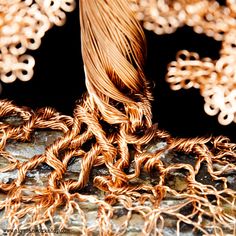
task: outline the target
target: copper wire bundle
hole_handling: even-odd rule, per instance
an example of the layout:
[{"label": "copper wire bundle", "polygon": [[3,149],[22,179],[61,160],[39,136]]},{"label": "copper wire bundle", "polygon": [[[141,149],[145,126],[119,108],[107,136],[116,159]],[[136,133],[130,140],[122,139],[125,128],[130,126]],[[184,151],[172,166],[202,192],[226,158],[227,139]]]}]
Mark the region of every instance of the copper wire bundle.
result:
[{"label": "copper wire bundle", "polygon": [[221,5],[215,0],[177,0],[173,1],[163,0],[154,1],[150,0],[140,0],[133,4],[133,8],[136,13],[136,17],[143,22],[145,28],[153,31],[157,34],[173,33],[179,27],[186,25],[192,27],[195,32],[201,34],[203,33],[210,37],[222,42],[222,48],[220,52],[220,57],[217,61],[210,58],[205,58],[201,59],[197,53],[193,52],[189,52],[185,50],[178,53],[176,60],[170,63],[166,78],[173,90],[178,90],[182,88],[187,89],[192,87],[200,89],[200,93],[204,97],[205,103],[204,110],[209,115],[218,115],[218,120],[220,124],[227,125],[232,122],[236,122],[236,97],[235,93],[236,79],[236,72],[235,68],[236,56],[235,46],[236,34],[236,3],[232,0],[225,1],[225,5]]},{"label": "copper wire bundle", "polygon": [[[36,111],[32,111],[23,107],[19,107],[8,101],[4,100],[0,101],[0,118],[11,116],[17,116],[21,118],[21,125],[12,125],[1,121],[0,126],[0,154],[10,163],[0,171],[18,170],[17,178],[10,183],[0,183],[0,190],[6,194],[6,199],[0,202],[0,209],[5,209],[5,214],[2,220],[6,220],[13,233],[20,229],[48,228],[69,229],[67,224],[70,215],[76,212],[81,217],[82,227],[73,227],[83,235],[89,235],[96,230],[94,226],[87,226],[86,216],[80,206],[81,202],[87,202],[98,206],[97,218],[100,235],[123,235],[126,231],[133,213],[139,214],[144,220],[144,226],[142,231],[143,235],[163,235],[166,215],[175,218],[177,235],[180,233],[180,226],[183,222],[193,227],[193,233],[200,233],[206,235],[223,235],[225,231],[230,235],[235,235],[235,215],[227,213],[223,207],[227,204],[235,213],[235,199],[236,191],[229,188],[225,174],[235,170],[236,145],[229,142],[227,138],[222,137],[212,138],[173,138],[167,133],[158,129],[152,122],[150,102],[152,98],[149,87],[144,75],[143,70],[145,55],[145,41],[143,32],[126,0],[109,1],[95,0],[80,0],[80,8],[82,43],[82,51],[86,75],[86,84],[88,91],[76,106],[73,117],[62,115],[51,108],[43,108]],[[59,130],[63,132],[63,136],[57,139],[52,145],[48,146],[43,154],[34,156],[29,161],[20,162],[4,149],[9,139],[24,142],[30,140],[32,132],[37,129],[48,129]],[[48,164],[52,169],[46,186],[30,187],[24,184],[26,177],[27,171],[37,168],[41,164]],[[105,192],[105,198],[102,200],[93,195],[87,195],[79,193],[89,180],[92,168],[104,166],[108,171],[107,175],[97,176],[92,180],[95,187]],[[162,158],[163,154],[172,151],[195,156],[196,160],[194,167],[187,163],[178,163],[166,164]],[[181,191],[171,189],[168,185],[168,175],[180,169],[186,171],[187,187]],[[82,159],[81,170],[77,180],[68,179],[64,178],[70,160],[75,157]],[[124,222],[119,229],[114,231],[111,223],[116,203],[122,205],[127,211]],[[221,182],[221,188],[203,184],[195,179],[202,165],[206,166],[209,174],[213,180]],[[139,178],[142,171],[158,173],[159,177],[156,183],[132,184],[135,179]],[[159,149],[152,152],[145,148],[152,139],[162,140],[167,144]],[[168,196],[182,201],[176,205],[166,206],[162,204]],[[188,213],[181,213],[182,209],[190,205],[192,210]],[[131,164],[135,167],[133,172],[127,172]],[[57,211],[60,221],[55,221],[54,216]],[[87,142],[89,150],[85,150],[84,146]],[[209,199],[213,194],[215,201]],[[134,154],[131,158],[131,149]],[[149,201],[151,205],[144,204]]]}]

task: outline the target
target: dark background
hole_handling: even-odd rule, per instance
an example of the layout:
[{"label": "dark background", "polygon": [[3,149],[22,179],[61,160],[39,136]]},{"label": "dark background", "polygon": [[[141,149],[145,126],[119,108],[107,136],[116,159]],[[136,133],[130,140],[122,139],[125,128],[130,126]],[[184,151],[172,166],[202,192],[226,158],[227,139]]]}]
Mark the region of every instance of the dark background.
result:
[{"label": "dark background", "polygon": [[[204,35],[195,34],[189,26],[178,29],[174,34],[159,36],[151,32],[145,31],[147,39],[148,50],[146,68],[146,74],[148,79],[152,81],[155,85],[153,92],[155,99],[153,103],[153,110],[154,122],[158,122],[160,128],[167,130],[174,136],[183,137],[190,137],[206,135],[225,135],[229,137],[235,142],[236,138],[234,134],[236,130],[236,124],[225,126],[220,125],[217,120],[217,116],[211,117],[205,114],[203,107],[204,103],[203,99],[200,95],[199,90],[194,89],[175,91],[171,91],[168,84],[165,81],[165,77],[168,63],[174,60],[177,51],[184,49],[197,52],[203,57],[210,57],[216,59],[219,57],[219,50],[222,42],[218,42]],[[44,106],[50,106],[54,107],[59,111],[66,114],[72,115],[73,110],[76,100],[80,98],[82,94],[85,90],[83,68],[80,47],[80,37],[79,14],[78,8],[73,12],[67,14],[67,23],[62,27],[54,27],[48,31],[42,41],[40,49],[28,52],[36,58],[35,74],[31,81],[25,82],[17,81],[11,84],[3,84],[3,91],[0,98],[6,98],[12,100],[18,105],[31,106],[33,109]]]}]

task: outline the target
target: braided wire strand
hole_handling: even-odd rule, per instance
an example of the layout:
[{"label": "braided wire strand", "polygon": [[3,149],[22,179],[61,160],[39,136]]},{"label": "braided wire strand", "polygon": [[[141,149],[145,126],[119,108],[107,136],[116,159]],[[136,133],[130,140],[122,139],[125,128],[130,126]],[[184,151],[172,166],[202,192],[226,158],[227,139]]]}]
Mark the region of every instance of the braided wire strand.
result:
[{"label": "braided wire strand", "polygon": [[[135,18],[126,0],[113,1],[91,0],[80,0],[83,59],[85,64],[87,92],[81,101],[76,106],[73,117],[62,115],[51,108],[45,108],[34,111],[14,105],[11,101],[1,100],[0,115],[1,119],[0,128],[0,153],[9,164],[4,167],[0,171],[14,170],[18,171],[17,177],[10,183],[0,182],[0,190],[6,194],[5,199],[0,202],[0,209],[4,209],[4,216],[1,220],[7,220],[9,228],[15,233],[20,229],[31,229],[39,227],[46,230],[50,222],[50,229],[75,229],[82,235],[88,235],[98,230],[101,235],[123,235],[127,231],[133,215],[138,214],[144,222],[142,229],[143,235],[163,235],[167,216],[175,219],[176,234],[180,235],[182,222],[192,226],[193,231],[207,235],[223,235],[225,228],[230,236],[235,234],[235,217],[224,209],[226,204],[234,213],[236,192],[228,187],[228,180],[222,175],[235,169],[235,146],[225,137],[218,137],[174,138],[166,132],[159,129],[157,125],[152,124],[150,106],[151,97],[148,84],[142,71],[144,58],[144,37],[141,27]],[[62,136],[48,146],[43,154],[36,155],[25,162],[20,162],[5,149],[8,140],[23,141],[29,141],[35,129],[46,129],[61,130]],[[41,164],[48,164],[52,170],[49,175],[45,186],[29,186],[24,183],[28,171],[36,168]],[[179,170],[183,171],[187,182],[184,189],[172,189],[168,182],[169,177]],[[73,158],[81,159],[81,170],[77,179],[65,179],[69,161]],[[195,164],[168,162],[168,155],[163,155],[170,152],[185,153],[188,159],[192,154],[195,158]],[[223,187],[217,188],[213,185],[200,183],[196,178],[202,166],[206,166],[207,172],[214,181],[221,181]],[[82,203],[93,204],[97,209],[97,222],[92,226],[88,226],[86,215],[82,207]],[[124,221],[115,232],[112,221],[118,204],[128,211],[124,216]],[[90,180],[94,186],[104,192],[104,198],[100,199],[94,195],[79,193]],[[4,122],[4,118],[12,115],[20,117],[22,122],[18,125],[12,125]],[[166,143],[162,147],[153,150],[147,149],[147,144],[156,139]],[[107,174],[95,176],[91,179],[92,168],[103,167],[107,170]],[[143,172],[158,176],[155,182],[148,181],[138,182],[142,178]],[[81,220],[81,226],[68,226],[72,214],[76,214]],[[165,205],[168,197],[181,200],[177,204]],[[190,206],[190,211],[184,214],[183,210]],[[120,65],[114,61],[121,58]],[[88,143],[89,151],[83,148]],[[126,170],[133,165],[133,171]],[[215,201],[210,200],[211,195],[215,197]],[[59,221],[54,216],[58,212]],[[109,49],[104,42],[111,44]],[[217,166],[222,167],[221,172]]]}]

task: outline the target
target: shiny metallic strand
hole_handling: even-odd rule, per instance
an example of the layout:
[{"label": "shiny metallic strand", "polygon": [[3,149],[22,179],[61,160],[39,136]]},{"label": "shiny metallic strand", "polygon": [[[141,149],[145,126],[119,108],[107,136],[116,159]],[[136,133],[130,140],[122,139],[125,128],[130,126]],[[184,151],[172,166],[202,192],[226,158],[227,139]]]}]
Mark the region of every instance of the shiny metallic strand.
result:
[{"label": "shiny metallic strand", "polygon": [[212,116],[218,114],[218,120],[220,124],[227,125],[236,121],[236,92],[235,88],[236,84],[236,72],[235,68],[236,58],[236,2],[233,0],[227,0],[225,6],[221,6],[216,0],[176,0],[172,1],[164,0],[138,0],[131,3],[132,9],[136,12],[136,16],[143,24],[146,29],[154,31],[157,35],[169,33],[172,33],[179,27],[186,25],[191,26],[196,33],[203,33],[210,37],[222,42],[222,48],[220,51],[220,58],[215,61],[209,58],[200,58],[198,54],[194,52],[189,52],[185,50],[178,53],[176,57],[176,61],[171,62],[168,68],[168,72],[166,78],[173,90],[178,90],[182,88],[187,89],[192,87],[200,89],[200,93],[204,98],[205,102],[204,109],[207,114]]},{"label": "shiny metallic strand", "polygon": [[[15,106],[12,102],[4,100],[0,101],[0,154],[10,163],[0,171],[18,170],[18,176],[10,183],[0,183],[0,190],[6,194],[6,198],[0,202],[0,209],[4,209],[4,216],[1,220],[7,220],[9,228],[13,230],[12,235],[23,229],[60,229],[75,230],[82,235],[90,235],[94,232],[99,231],[100,235],[124,235],[128,227],[133,214],[138,214],[144,220],[143,235],[163,235],[167,216],[176,220],[176,234],[180,235],[181,222],[193,226],[193,233],[198,233],[206,235],[235,235],[235,215],[231,214],[225,210],[225,204],[235,213],[235,203],[236,191],[228,188],[228,183],[224,174],[236,170],[235,160],[236,156],[236,144],[232,144],[226,137],[173,138],[166,132],[161,130],[151,122],[150,102],[151,98],[147,82],[142,71],[145,52],[145,43],[142,30],[130,9],[126,0],[113,1],[91,0],[80,0],[81,27],[82,33],[82,49],[86,75],[86,83],[88,91],[76,106],[73,117],[62,115],[51,108],[44,108],[34,111],[27,108]],[[23,141],[29,141],[35,129],[46,129],[44,128],[63,131],[63,136],[47,147],[43,154],[34,156],[28,161],[20,162],[5,150],[7,140]],[[46,162],[53,170],[48,178],[47,186],[27,186],[24,182],[27,172]],[[106,176],[94,176],[93,185],[99,189],[105,191],[105,196],[102,200],[93,195],[80,194],[79,190],[83,189],[87,183],[92,169],[104,165],[108,171]],[[195,156],[197,162],[193,166],[186,163],[166,163],[163,159],[163,154],[172,151]],[[168,175],[178,170],[184,170],[187,181],[186,189],[180,190],[172,189],[168,184]],[[213,180],[218,180],[222,182],[222,188],[218,189],[211,185],[201,183],[195,179],[202,165],[206,165],[207,171]],[[80,173],[77,180],[65,179],[69,161],[73,158],[80,158],[82,162]],[[81,203],[89,203],[98,208],[96,225],[88,226],[85,213],[81,207]],[[113,228],[112,224],[116,203],[128,211],[124,216],[124,221],[117,230]],[[155,183],[148,182],[138,183],[134,181],[140,177],[142,171],[159,173],[159,180]],[[157,150],[151,151],[145,146],[153,139],[159,139],[167,144]],[[5,122],[3,118],[14,115],[20,117],[22,121],[20,125],[12,125]],[[69,217],[75,213],[81,220],[81,226],[69,227]],[[168,197],[179,200],[177,204],[164,204]],[[93,139],[95,140],[87,151],[83,150],[83,145]],[[133,172],[128,173],[123,170],[133,165]],[[191,211],[183,213],[186,206],[191,206]],[[103,128],[104,121],[112,131]],[[122,65],[117,65],[116,58],[121,60]],[[60,220],[54,220],[55,211]],[[135,151],[131,161],[131,149]],[[215,201],[210,200],[211,195],[215,197]]]},{"label": "shiny metallic strand", "polygon": [[0,78],[2,82],[7,83],[14,82],[17,78],[23,81],[27,81],[31,79],[33,75],[33,68],[35,64],[34,58],[26,53],[27,50],[33,50],[38,49],[41,43],[41,39],[50,28],[54,25],[60,26],[64,24],[66,19],[65,13],[74,10],[75,6],[75,0],[24,0],[26,1],[18,0],[1,0],[0,3]]},{"label": "shiny metallic strand", "polygon": [[[22,229],[38,225],[42,227],[48,220],[54,225],[53,217],[55,210],[62,205],[60,228],[67,227],[68,216],[75,212],[81,216],[84,222],[77,230],[82,234],[86,235],[95,230],[87,227],[84,212],[80,209],[79,202],[88,202],[99,206],[98,218],[101,235],[108,235],[112,233],[111,221],[114,209],[112,205],[119,203],[129,212],[125,221],[119,232],[125,232],[132,213],[140,214],[146,223],[143,230],[144,236],[154,232],[158,235],[162,235],[163,228],[157,228],[160,222],[164,228],[165,219],[164,215],[175,217],[179,222],[176,226],[178,231],[179,223],[184,222],[188,224],[192,224],[195,228],[208,235],[211,228],[220,236],[219,229],[225,225],[229,232],[234,232],[235,218],[224,212],[224,205],[228,204],[234,211],[235,207],[234,201],[236,192],[227,187],[227,181],[223,174],[236,169],[236,165],[226,158],[235,158],[236,145],[230,143],[225,137],[188,139],[182,138],[178,139],[158,130],[155,125],[152,130],[148,130],[156,137],[167,142],[166,146],[152,153],[139,148],[134,157],[134,173],[125,174],[122,167],[129,165],[128,151],[122,154],[123,149],[116,149],[120,154],[121,158],[110,163],[106,160],[107,156],[103,154],[103,145],[97,143],[87,152],[83,151],[82,144],[94,136],[91,126],[100,124],[93,124],[89,113],[84,120],[90,120],[91,125],[88,121],[88,128],[81,133],[81,126],[84,122],[77,118],[84,115],[81,104],[77,106],[75,117],[70,117],[61,115],[51,108],[42,109],[35,112],[18,107],[7,101],[1,101],[2,112],[1,117],[16,115],[22,117],[23,123],[17,127],[1,123],[1,154],[9,161],[9,165],[1,171],[18,169],[18,177],[10,184],[1,184],[1,189],[8,194],[6,199],[0,203],[0,207],[5,209],[5,217],[9,222],[9,228]],[[47,148],[44,154],[32,157],[29,161],[21,163],[4,150],[7,139],[22,141],[28,140],[33,131],[39,129],[49,128],[63,131],[64,135]],[[82,189],[87,183],[91,168],[105,164],[111,175],[105,176],[96,176],[93,181],[95,186],[106,192],[106,197],[103,201],[89,195],[84,196],[78,193],[73,193],[74,190]],[[23,184],[27,171],[35,168],[42,163],[46,163],[53,168],[47,186],[33,188]],[[188,154],[196,155],[197,159],[195,166],[187,164],[173,164],[166,166],[161,158],[162,153],[173,150]],[[183,191],[176,191],[165,185],[168,174],[178,169],[187,170],[188,187]],[[195,179],[203,162],[207,164],[208,172],[214,180],[223,180],[224,188],[218,191],[214,186],[202,184]],[[75,156],[82,159],[82,168],[78,180],[65,180],[63,176],[67,168],[68,161]],[[160,180],[154,185],[150,183],[133,185],[131,181],[140,176],[141,168],[148,172],[155,170],[160,173]],[[117,142],[120,147],[125,146],[123,139],[116,139],[119,134],[112,134],[104,133],[111,145]],[[180,204],[167,207],[161,203],[165,201],[167,195],[182,200]],[[180,210],[189,204],[193,205],[193,211],[187,215],[179,214]],[[206,216],[213,217],[214,221],[202,227],[201,222]],[[27,215],[31,216],[24,224],[18,220]],[[211,202],[206,196],[216,196],[216,202]],[[215,164],[221,164],[222,170],[216,169]],[[151,206],[143,204],[146,200],[151,201]],[[192,220],[194,216],[198,216],[198,221]],[[102,130],[97,130],[97,137]]]}]

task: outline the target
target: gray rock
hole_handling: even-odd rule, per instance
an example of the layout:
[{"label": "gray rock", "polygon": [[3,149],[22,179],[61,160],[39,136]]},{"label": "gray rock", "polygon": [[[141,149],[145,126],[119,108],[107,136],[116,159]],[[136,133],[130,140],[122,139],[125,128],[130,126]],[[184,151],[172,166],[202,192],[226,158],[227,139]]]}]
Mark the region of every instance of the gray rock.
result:
[{"label": "gray rock", "polygon": [[[8,142],[5,150],[12,154],[15,158],[22,162],[27,160],[36,155],[44,153],[46,147],[54,142],[63,133],[55,131],[35,131],[32,136],[31,141],[27,143],[11,141]],[[46,166],[40,165],[37,169],[31,170],[27,172],[27,177],[24,183],[29,186],[44,186],[52,170]],[[87,220],[86,226],[93,228],[93,235],[99,235],[99,224],[97,220],[98,216],[98,207],[95,203],[81,202],[78,204],[84,212]],[[168,174],[166,178],[167,182],[166,185],[177,192],[187,191],[188,185],[186,174],[182,170],[177,170]],[[173,164],[184,163],[194,166],[196,162],[196,157],[189,155],[187,156],[183,154],[166,151],[161,155],[161,160],[165,166]],[[95,175],[109,175],[107,169],[103,167],[93,168],[91,173],[91,177],[88,183],[80,192],[84,194],[97,196],[98,199],[104,200],[105,193],[94,187],[92,181]],[[124,234],[128,236],[134,236],[143,235],[142,232],[145,226],[144,219],[141,215],[134,211]],[[125,222],[128,212],[122,205],[118,203],[114,207],[114,214],[111,221],[113,231],[118,233],[122,231],[121,226]],[[79,214],[75,213],[68,216],[68,220],[69,230],[59,235],[78,235],[79,230],[82,226],[82,220]],[[142,171],[140,177],[130,181],[130,184],[150,184],[155,185],[158,183],[159,175],[157,171],[151,174]],[[77,179],[81,169],[81,158],[76,158],[69,163],[65,178],[68,179]],[[169,215],[165,215],[165,225],[162,233],[166,236],[171,236],[176,235],[176,226],[177,220]],[[199,182],[206,185],[211,185],[217,187],[215,183],[207,172],[207,168],[203,166],[196,177]],[[161,202],[159,207],[163,209],[183,203],[186,200],[175,198],[168,195]],[[161,140],[154,140],[145,147],[146,152],[153,153],[166,147],[166,143]],[[17,170],[0,173],[0,181],[3,183],[9,183],[17,177]],[[184,223],[181,227],[181,235],[187,236],[196,234],[192,232],[192,227]],[[235,173],[227,177],[229,184],[234,190],[235,177]],[[225,210],[230,216],[236,213],[231,209],[229,204],[225,203]],[[60,222],[61,218],[59,213],[55,212],[54,222]],[[152,208],[153,206],[149,199],[144,202],[143,206]],[[2,221],[0,227],[2,230],[7,229],[7,225],[6,221]],[[0,158],[0,167],[6,166],[7,162],[2,158]],[[6,198],[5,193],[0,193],[0,201]],[[135,170],[132,163],[129,172],[131,173]],[[7,121],[14,123],[14,119],[10,118]],[[0,219],[3,215],[4,211],[0,211]],[[20,120],[16,120],[14,124],[19,124]],[[157,234],[158,232],[158,223],[157,225]],[[186,212],[189,210],[186,207]]]}]

